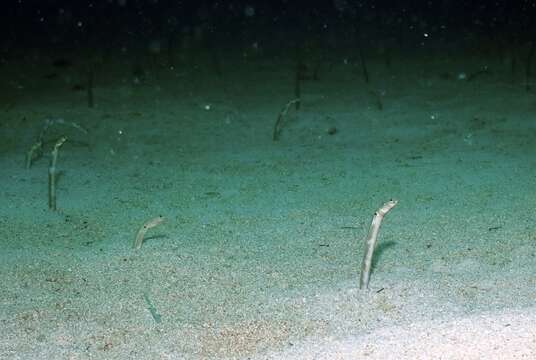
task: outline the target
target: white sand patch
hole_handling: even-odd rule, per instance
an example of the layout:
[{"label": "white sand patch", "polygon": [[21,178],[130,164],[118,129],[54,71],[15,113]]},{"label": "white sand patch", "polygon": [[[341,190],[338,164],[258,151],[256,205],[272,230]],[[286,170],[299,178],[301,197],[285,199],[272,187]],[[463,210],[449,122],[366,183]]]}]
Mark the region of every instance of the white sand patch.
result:
[{"label": "white sand patch", "polygon": [[391,327],[378,330],[364,336],[340,340],[310,339],[287,350],[279,353],[266,354],[257,358],[309,360],[318,359],[330,360],[359,359],[444,359],[455,360],[500,359],[504,360],[517,359],[536,359],[536,308],[530,308],[518,311],[491,313],[439,322],[434,321],[415,324],[407,327]]}]

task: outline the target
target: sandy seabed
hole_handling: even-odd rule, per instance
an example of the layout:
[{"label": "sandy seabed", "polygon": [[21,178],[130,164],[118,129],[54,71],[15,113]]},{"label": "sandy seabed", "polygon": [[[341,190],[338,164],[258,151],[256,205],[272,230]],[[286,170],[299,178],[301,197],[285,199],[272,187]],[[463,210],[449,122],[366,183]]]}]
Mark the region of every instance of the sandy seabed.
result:
[{"label": "sandy seabed", "polygon": [[[536,226],[534,220],[536,176],[536,100],[505,64],[468,56],[395,57],[389,69],[379,61],[370,61],[371,84],[363,84],[359,68],[332,54],[321,68],[319,81],[304,81],[300,111],[289,108],[276,143],[272,139],[277,114],[293,96],[293,65],[277,58],[224,59],[221,77],[210,72],[210,65],[165,67],[149,62],[142,79],[132,73],[129,58],[104,59],[95,76],[95,108],[88,108],[83,88],[85,61],[74,57],[72,67],[58,69],[48,66],[53,58],[6,64],[0,69],[4,79],[0,134],[1,201],[0,214],[0,279],[0,359],[536,359]],[[374,211],[391,197],[400,201],[383,221],[368,292],[357,289],[363,243]],[[57,212],[47,207],[47,173],[51,147],[61,135],[68,136],[58,158]],[[64,119],[45,133],[44,154],[25,170],[24,155],[36,140],[46,119]],[[137,230],[147,220],[162,215],[166,221],[149,231],[140,250],[131,249]],[[458,74],[477,72],[485,65],[492,70],[470,81],[458,78]],[[85,134],[69,122],[88,130]]]}]

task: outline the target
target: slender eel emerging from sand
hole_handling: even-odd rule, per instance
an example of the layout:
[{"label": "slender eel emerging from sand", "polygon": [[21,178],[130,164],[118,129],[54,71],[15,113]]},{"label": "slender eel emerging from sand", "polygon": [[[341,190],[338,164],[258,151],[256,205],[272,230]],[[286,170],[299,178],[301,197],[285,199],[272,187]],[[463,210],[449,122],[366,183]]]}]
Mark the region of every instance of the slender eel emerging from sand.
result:
[{"label": "slender eel emerging from sand", "polygon": [[279,140],[279,136],[281,131],[282,123],[283,118],[285,117],[289,110],[292,104],[298,104],[300,101],[299,97],[288,102],[283,109],[279,112],[273,131],[273,141],[275,141]]},{"label": "slender eel emerging from sand", "polygon": [[158,312],[156,308],[153,304],[149,298],[148,293],[144,292],[143,295],[145,301],[147,305],[147,309],[148,309],[151,315],[156,323],[161,323],[161,316]]},{"label": "slender eel emerging from sand", "polygon": [[370,273],[372,262],[373,254],[375,247],[380,226],[384,216],[397,204],[398,200],[391,200],[386,202],[382,207],[375,212],[369,232],[365,244],[365,252],[362,264],[360,280],[360,284],[359,285],[360,289],[367,289],[368,287]]},{"label": "slender eel emerging from sand", "polygon": [[59,151],[60,147],[64,144],[67,139],[66,137],[61,137],[56,143],[51,153],[51,157],[48,174],[48,202],[50,210],[56,211],[56,191],[57,173],[56,168]]},{"label": "slender eel emerging from sand", "polygon": [[150,229],[160,224],[164,221],[164,217],[160,216],[157,217],[147,221],[143,225],[139,230],[133,244],[133,248],[137,250],[137,249],[141,248],[146,232]]}]

